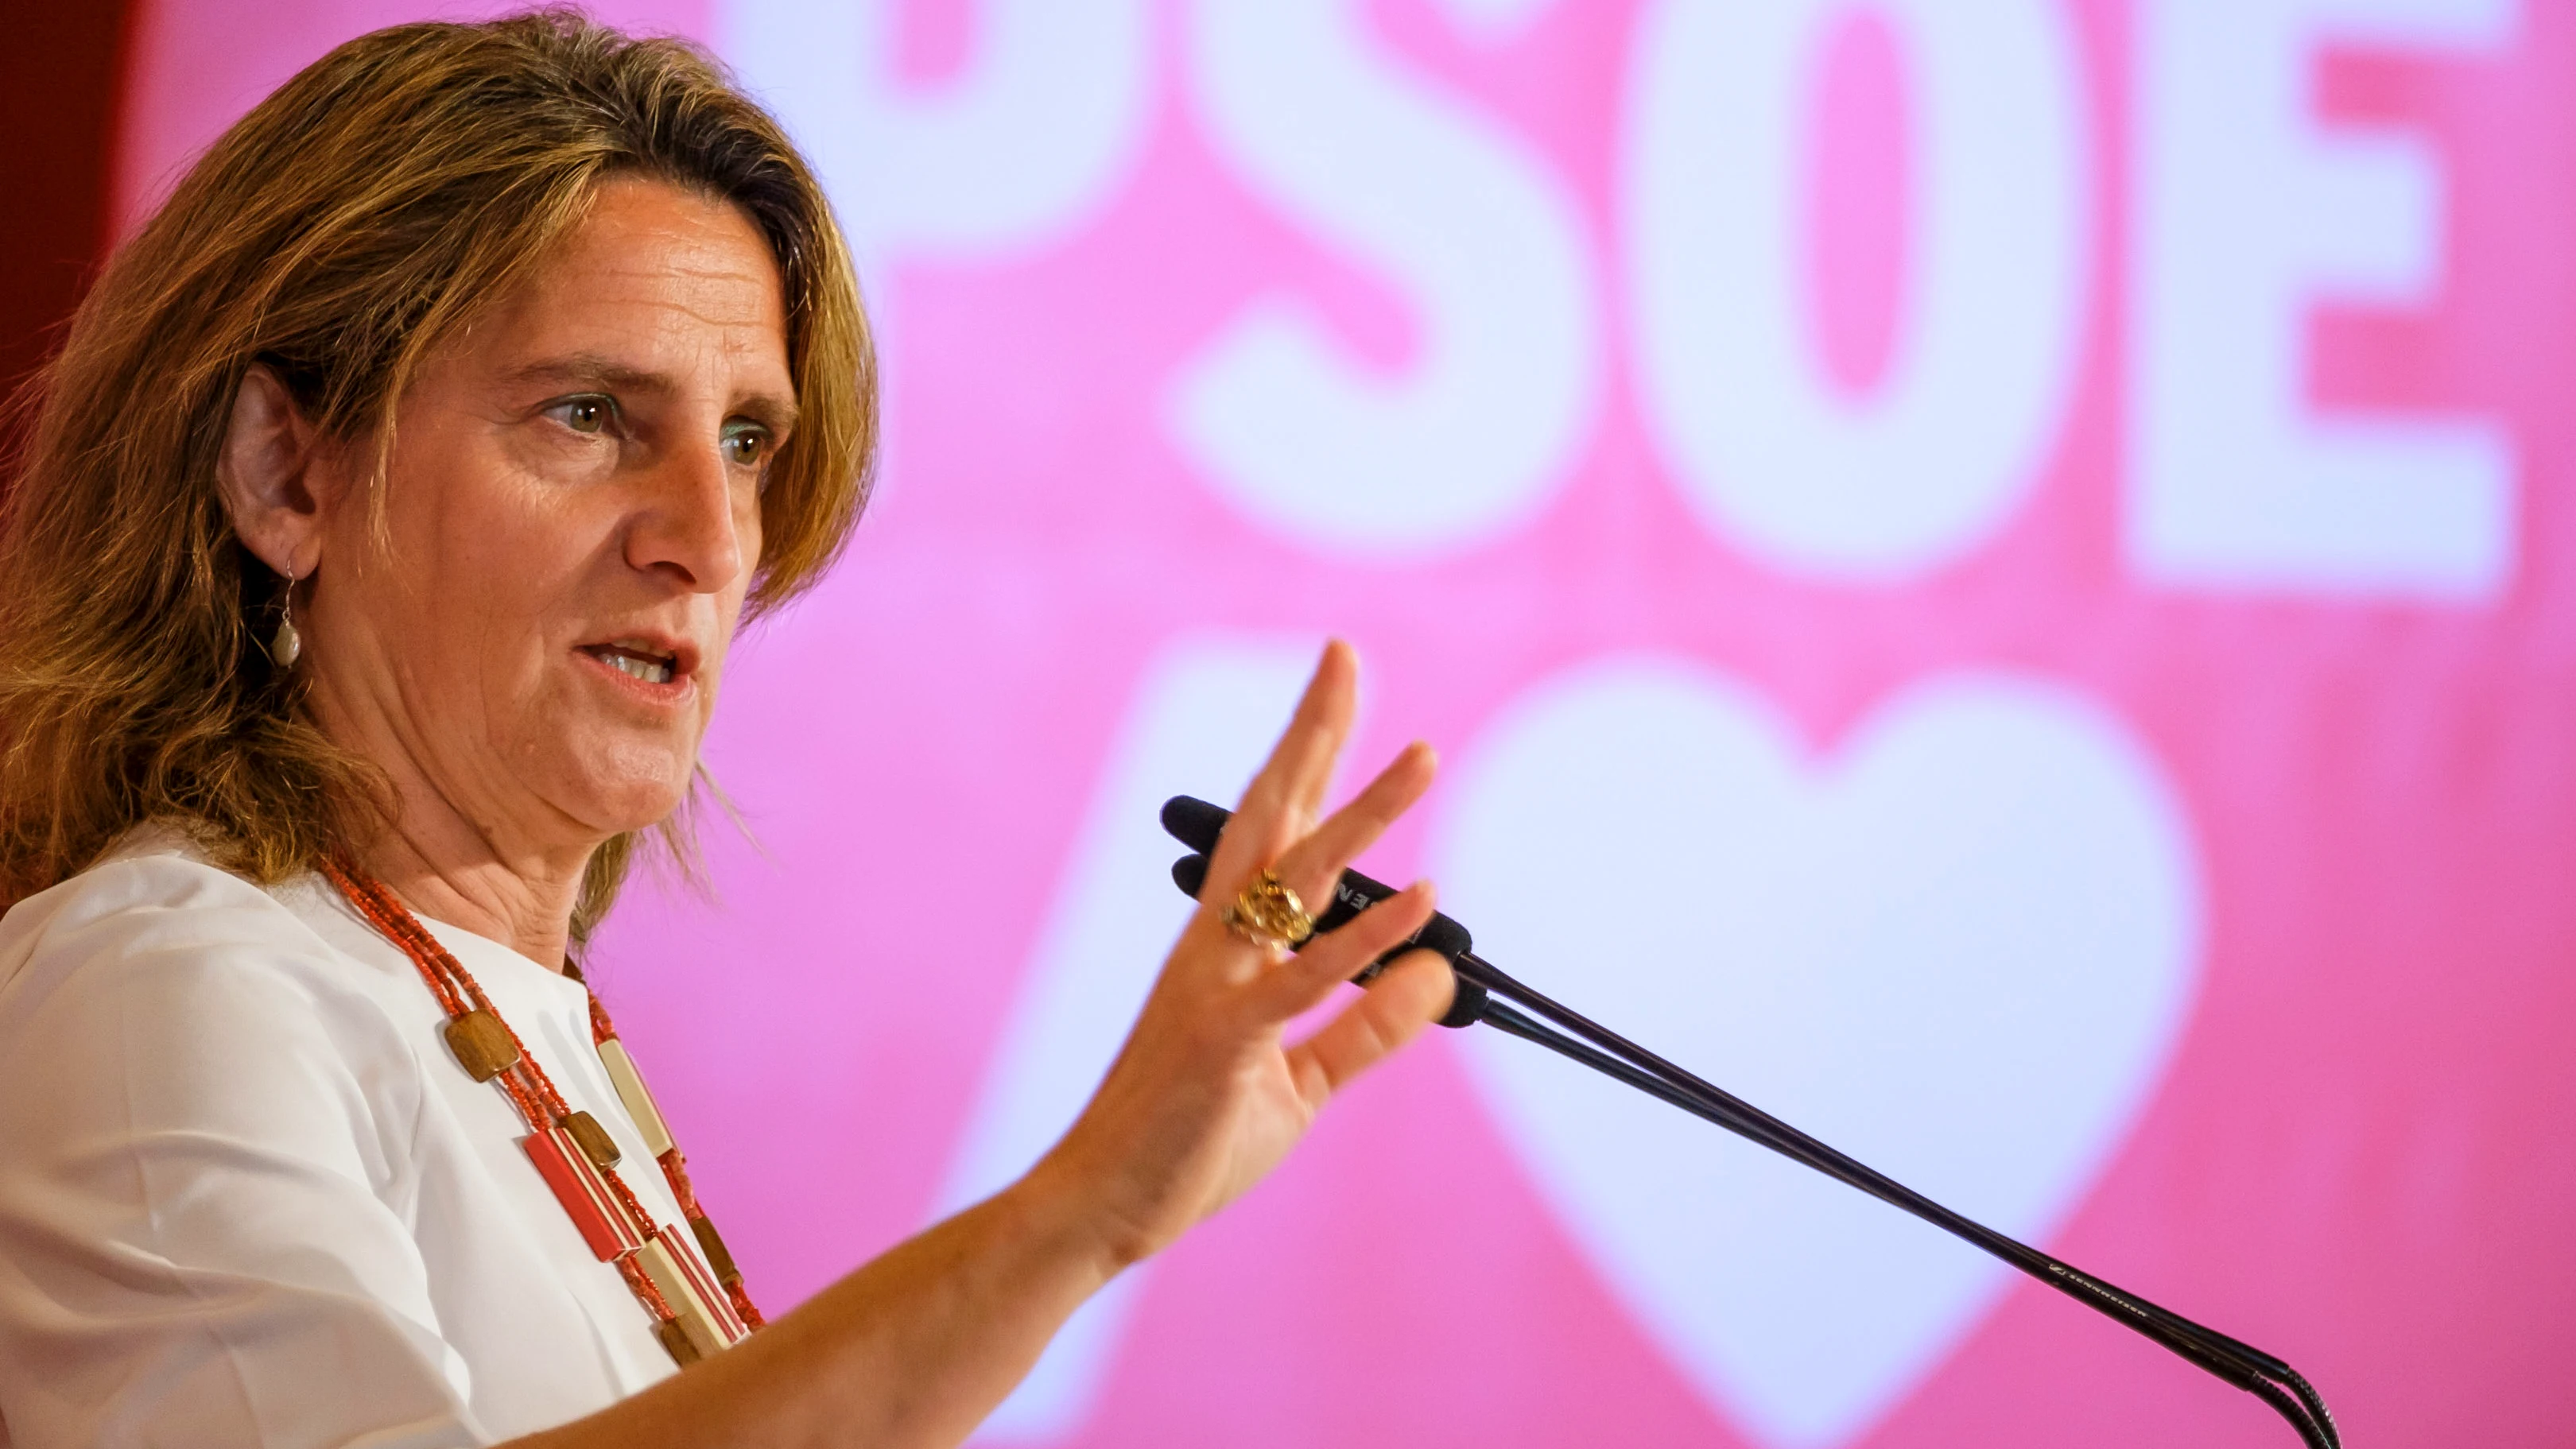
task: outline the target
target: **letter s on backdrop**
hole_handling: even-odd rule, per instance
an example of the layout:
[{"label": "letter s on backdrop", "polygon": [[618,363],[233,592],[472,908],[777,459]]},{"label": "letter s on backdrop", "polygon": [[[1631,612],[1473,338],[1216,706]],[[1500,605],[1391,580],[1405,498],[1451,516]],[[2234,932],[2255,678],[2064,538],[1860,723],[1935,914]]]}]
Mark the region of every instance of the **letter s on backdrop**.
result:
[{"label": "letter s on backdrop", "polygon": [[1518,137],[1399,68],[1367,34],[1359,0],[1199,0],[1189,9],[1187,66],[1192,100],[1211,146],[1241,181],[1298,226],[1394,283],[1412,309],[1419,346],[1405,374],[1381,378],[1336,349],[1314,307],[1283,291],[1255,298],[1174,381],[1166,414],[1174,441],[1220,492],[1252,517],[1312,546],[1353,555],[1418,557],[1481,542],[1525,519],[1568,474],[1595,415],[1602,368],[1593,282],[1572,199],[1541,158]]}]

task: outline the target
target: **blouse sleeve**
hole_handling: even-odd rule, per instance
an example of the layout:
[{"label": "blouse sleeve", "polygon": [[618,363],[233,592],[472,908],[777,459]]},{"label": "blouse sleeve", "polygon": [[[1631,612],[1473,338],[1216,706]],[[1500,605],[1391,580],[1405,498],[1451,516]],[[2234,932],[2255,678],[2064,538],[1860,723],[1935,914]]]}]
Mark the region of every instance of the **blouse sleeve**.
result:
[{"label": "blouse sleeve", "polygon": [[323,948],[262,893],[219,873],[165,856],[93,869],[65,903],[50,904],[40,925],[0,931],[0,1299],[0,1446],[377,1446],[415,1449],[489,1442],[471,1415],[464,1362],[442,1340],[421,1255],[405,1220],[412,1192],[407,1145],[419,1122],[421,1085],[387,1015],[352,998],[363,990],[333,979]]}]

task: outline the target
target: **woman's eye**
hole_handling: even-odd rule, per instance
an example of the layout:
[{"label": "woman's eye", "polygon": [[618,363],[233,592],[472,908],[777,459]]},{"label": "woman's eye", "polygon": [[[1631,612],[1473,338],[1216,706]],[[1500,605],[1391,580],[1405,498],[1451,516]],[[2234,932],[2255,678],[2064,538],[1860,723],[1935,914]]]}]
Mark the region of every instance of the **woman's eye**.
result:
[{"label": "woman's eye", "polygon": [[605,430],[613,416],[613,404],[606,398],[593,396],[570,399],[554,405],[549,411],[567,427],[578,433],[596,434]]},{"label": "woman's eye", "polygon": [[764,428],[745,427],[728,431],[722,438],[720,445],[729,462],[743,466],[756,466],[765,461],[769,448],[769,436]]}]

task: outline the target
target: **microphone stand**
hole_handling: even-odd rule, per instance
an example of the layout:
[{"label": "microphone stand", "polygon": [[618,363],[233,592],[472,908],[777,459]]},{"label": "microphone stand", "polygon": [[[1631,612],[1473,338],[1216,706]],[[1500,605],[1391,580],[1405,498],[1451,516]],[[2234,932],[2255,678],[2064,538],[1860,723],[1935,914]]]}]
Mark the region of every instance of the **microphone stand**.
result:
[{"label": "microphone stand", "polygon": [[[2340,1449],[2339,1431],[2321,1395],[2287,1362],[2145,1300],[1929,1199],[1530,988],[1475,954],[1467,931],[1443,915],[1353,979],[1365,983],[1396,957],[1420,946],[1447,956],[1457,977],[1457,995],[1440,1024],[1458,1029],[1480,1022],[1558,1053],[1923,1219],[2262,1399],[2295,1428],[2308,1449]],[[1175,863],[1172,877],[1186,894],[1199,897],[1210,852],[1229,812],[1183,795],[1167,803],[1162,816],[1167,830],[1198,852]],[[1318,935],[1397,892],[1351,870],[1339,882],[1334,903],[1315,923]]]}]

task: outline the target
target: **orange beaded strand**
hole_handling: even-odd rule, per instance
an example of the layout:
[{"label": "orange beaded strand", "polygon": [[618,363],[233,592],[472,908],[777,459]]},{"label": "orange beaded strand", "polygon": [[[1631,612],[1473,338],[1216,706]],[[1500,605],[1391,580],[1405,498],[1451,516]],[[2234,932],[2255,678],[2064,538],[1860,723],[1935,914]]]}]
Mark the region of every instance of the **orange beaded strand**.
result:
[{"label": "orange beaded strand", "polygon": [[[590,1147],[574,1129],[588,1114],[576,1114],[523,1042],[492,1005],[471,973],[381,884],[336,861],[325,860],[320,871],[366,921],[412,960],[453,1025],[480,1013],[505,1033],[514,1055],[493,1077],[534,1132],[562,1129],[574,1137],[581,1151]],[[719,1345],[765,1324],[693,1192],[676,1145],[656,1158],[708,1264],[698,1270],[704,1280],[688,1291],[694,1302],[706,1286],[720,1285],[727,1303],[712,1306]],[[610,1255],[613,1244],[596,1249],[610,1260],[654,1322],[658,1339],[684,1365],[698,1355],[682,1328],[681,1315],[642,1265],[638,1248]],[[594,1154],[589,1159],[637,1238],[665,1255],[665,1265],[677,1259],[693,1263],[689,1246],[675,1247],[612,1164]],[[585,981],[595,1045],[616,1039],[605,1009]],[[730,1309],[739,1324],[725,1329],[721,1309]],[[580,972],[568,965],[568,974],[580,982]],[[682,1280],[696,1275],[683,1267]]]},{"label": "orange beaded strand", "polygon": [[[753,1330],[765,1326],[765,1318],[747,1294],[740,1271],[733,1269],[729,1251],[724,1250],[712,1222],[697,1200],[681,1153],[675,1144],[657,1157],[683,1215],[698,1236],[721,1286],[725,1289],[738,1316]],[[619,1040],[614,1024],[595,992],[589,993],[589,1011],[595,1048]],[[569,973],[588,986],[578,967],[567,964]]]}]

